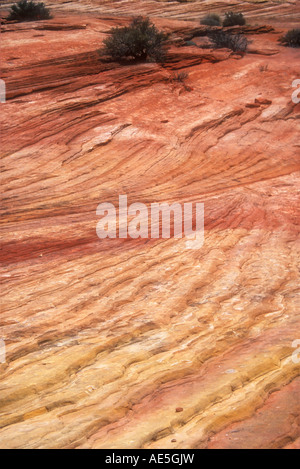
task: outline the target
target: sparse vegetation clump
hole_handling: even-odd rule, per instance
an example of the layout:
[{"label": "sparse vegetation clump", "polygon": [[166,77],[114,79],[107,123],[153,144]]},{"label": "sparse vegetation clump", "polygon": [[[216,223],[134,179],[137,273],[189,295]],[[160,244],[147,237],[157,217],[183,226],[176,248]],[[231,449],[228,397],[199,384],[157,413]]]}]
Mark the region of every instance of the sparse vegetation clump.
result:
[{"label": "sparse vegetation clump", "polygon": [[226,27],[231,26],[235,26],[237,25],[242,26],[246,24],[246,21],[244,16],[242,13],[230,12],[226,12],[225,14],[225,18],[223,22],[223,26]]},{"label": "sparse vegetation clump", "polygon": [[186,72],[177,72],[179,73],[174,73],[172,76],[171,81],[175,82],[184,83],[187,78],[188,80],[189,74]]},{"label": "sparse vegetation clump", "polygon": [[203,17],[200,23],[203,25],[214,26],[221,26],[222,23],[221,20],[220,16],[214,13],[206,15],[204,18]]},{"label": "sparse vegetation clump", "polygon": [[296,47],[294,48],[300,47],[300,28],[296,29],[295,29],[288,31],[281,39],[280,37],[280,42],[285,45],[291,47]]},{"label": "sparse vegetation clump", "polygon": [[186,81],[189,77],[189,75],[187,72],[183,71],[180,72],[175,72],[170,76],[168,81],[173,85],[175,85],[176,88],[179,84],[179,86],[186,91],[189,92],[193,90],[186,82]]},{"label": "sparse vegetation clump", "polygon": [[261,65],[259,68],[260,72],[263,72],[261,73],[268,71],[268,64],[266,65]]},{"label": "sparse vegetation clump", "polygon": [[246,52],[248,45],[248,39],[242,34],[231,34],[222,31],[211,34],[210,37],[214,44],[216,48],[226,48],[230,49],[235,52]]},{"label": "sparse vegetation clump", "polygon": [[51,18],[50,9],[46,8],[45,4],[41,2],[37,3],[33,1],[22,0],[12,6],[9,16],[8,15],[7,20],[12,21],[16,21],[23,22],[27,21],[46,20]]},{"label": "sparse vegetation clump", "polygon": [[197,45],[194,41],[190,40],[185,42],[185,46],[196,46]]},{"label": "sparse vegetation clump", "polygon": [[149,18],[137,17],[131,23],[128,27],[116,28],[112,29],[108,38],[104,40],[104,48],[102,51],[104,54],[116,59],[132,58],[136,60],[144,60],[149,59],[156,62],[163,62],[165,58],[164,43],[167,37],[165,33],[158,31],[155,25],[150,22]]}]

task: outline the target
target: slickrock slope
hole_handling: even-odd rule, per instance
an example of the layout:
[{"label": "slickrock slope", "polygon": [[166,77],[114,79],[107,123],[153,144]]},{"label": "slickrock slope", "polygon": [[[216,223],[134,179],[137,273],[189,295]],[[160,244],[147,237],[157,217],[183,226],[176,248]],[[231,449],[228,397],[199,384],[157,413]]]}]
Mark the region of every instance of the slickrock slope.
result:
[{"label": "slickrock slope", "polygon": [[[196,46],[180,47],[185,40],[197,35],[199,45],[205,36],[197,18],[208,11],[226,11],[234,2],[197,2],[187,4],[156,2],[51,2],[57,13],[51,21],[2,25],[2,77],[7,84],[7,103],[1,104],[2,222],[2,245],[0,338],[6,342],[6,363],[0,365],[0,448],[300,448],[299,360],[292,359],[294,340],[300,339],[299,298],[299,127],[300,105],[292,102],[292,81],[299,78],[300,51],[278,45],[280,35],[299,21],[299,2],[246,3],[239,6],[250,17],[245,31],[252,44],[244,58],[225,50],[204,49]],[[186,239],[132,239],[98,240],[96,208],[102,202],[118,203],[119,194],[128,194],[128,202],[205,202],[205,241],[201,250],[190,249]],[[98,50],[110,27],[128,22],[127,18],[138,11],[149,14],[159,27],[173,34],[166,64],[120,65],[99,57]],[[174,83],[173,73],[184,69],[189,75],[185,85]]]}]

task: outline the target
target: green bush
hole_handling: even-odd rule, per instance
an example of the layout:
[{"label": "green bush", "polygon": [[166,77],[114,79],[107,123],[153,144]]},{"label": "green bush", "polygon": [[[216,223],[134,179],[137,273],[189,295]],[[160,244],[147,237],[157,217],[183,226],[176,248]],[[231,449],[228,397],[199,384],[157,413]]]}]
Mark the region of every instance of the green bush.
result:
[{"label": "green bush", "polygon": [[149,18],[136,17],[128,27],[114,28],[110,31],[110,36],[104,40],[104,46],[103,53],[110,56],[114,59],[131,58],[138,60],[143,60],[150,59],[157,62],[162,62],[165,57],[163,46],[163,44],[167,37],[163,32],[159,32],[155,26],[155,25],[150,22]]},{"label": "green bush", "polygon": [[300,47],[300,29],[298,28],[299,29],[294,29],[287,32],[286,35],[281,38],[280,37],[280,42],[285,45],[291,47]]},{"label": "green bush", "polygon": [[231,34],[221,31],[209,35],[214,44],[218,48],[226,48],[230,49],[235,52],[246,52],[248,45],[248,41],[246,37],[242,34]]},{"label": "green bush", "polygon": [[190,40],[188,41],[186,41],[184,45],[187,46],[197,46],[197,45],[194,41]]},{"label": "green bush", "polygon": [[20,22],[29,21],[41,20],[50,19],[51,17],[49,9],[45,7],[45,3],[36,3],[32,1],[22,0],[16,4],[11,7],[11,10],[7,20],[11,21],[15,20]]},{"label": "green bush", "polygon": [[246,24],[246,21],[242,13],[228,12],[225,13],[225,18],[223,22],[223,26],[225,27],[230,26],[235,26],[237,25],[242,26]]},{"label": "green bush", "polygon": [[213,13],[207,15],[201,20],[201,24],[203,25],[214,26],[221,26],[221,19],[219,15]]}]

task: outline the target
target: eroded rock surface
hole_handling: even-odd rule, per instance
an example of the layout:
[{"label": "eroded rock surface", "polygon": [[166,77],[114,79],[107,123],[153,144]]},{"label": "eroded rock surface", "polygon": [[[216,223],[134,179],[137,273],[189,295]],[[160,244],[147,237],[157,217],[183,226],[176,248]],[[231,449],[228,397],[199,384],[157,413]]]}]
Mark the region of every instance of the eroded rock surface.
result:
[{"label": "eroded rock surface", "polygon": [[[299,50],[279,46],[278,38],[299,21],[299,2],[233,4],[232,8],[244,11],[250,25],[244,30],[251,42],[250,51],[243,57],[226,50],[217,50],[182,44],[193,36],[203,38],[198,18],[209,11],[226,12],[232,3],[190,2],[87,2],[49,2],[57,13],[51,21],[3,25],[1,47],[3,62],[1,77],[7,84],[7,102],[0,107],[3,120],[1,136],[2,180],[2,269],[0,336],[6,343],[6,364],[0,364],[0,447],[11,448],[299,448],[300,435],[299,422],[299,363],[292,359],[294,341],[299,338],[299,106],[292,101],[292,81],[299,78]],[[102,202],[118,203],[119,194],[128,194],[128,202],[205,202],[205,242],[200,250],[189,249],[185,239],[153,240],[98,240],[96,208]],[[99,56],[98,49],[111,26],[126,24],[136,11],[150,16],[159,27],[172,34],[167,64],[114,64]],[[171,77],[180,70],[189,73],[185,84],[177,83]]]}]

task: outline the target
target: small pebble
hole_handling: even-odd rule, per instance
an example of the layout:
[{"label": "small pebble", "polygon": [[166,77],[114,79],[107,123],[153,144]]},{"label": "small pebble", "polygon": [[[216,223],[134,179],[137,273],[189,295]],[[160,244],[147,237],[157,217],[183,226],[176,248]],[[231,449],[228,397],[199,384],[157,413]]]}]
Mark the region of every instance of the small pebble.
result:
[{"label": "small pebble", "polygon": [[176,407],[176,413],[182,412],[183,410],[183,408],[182,407],[178,407],[177,409]]}]

